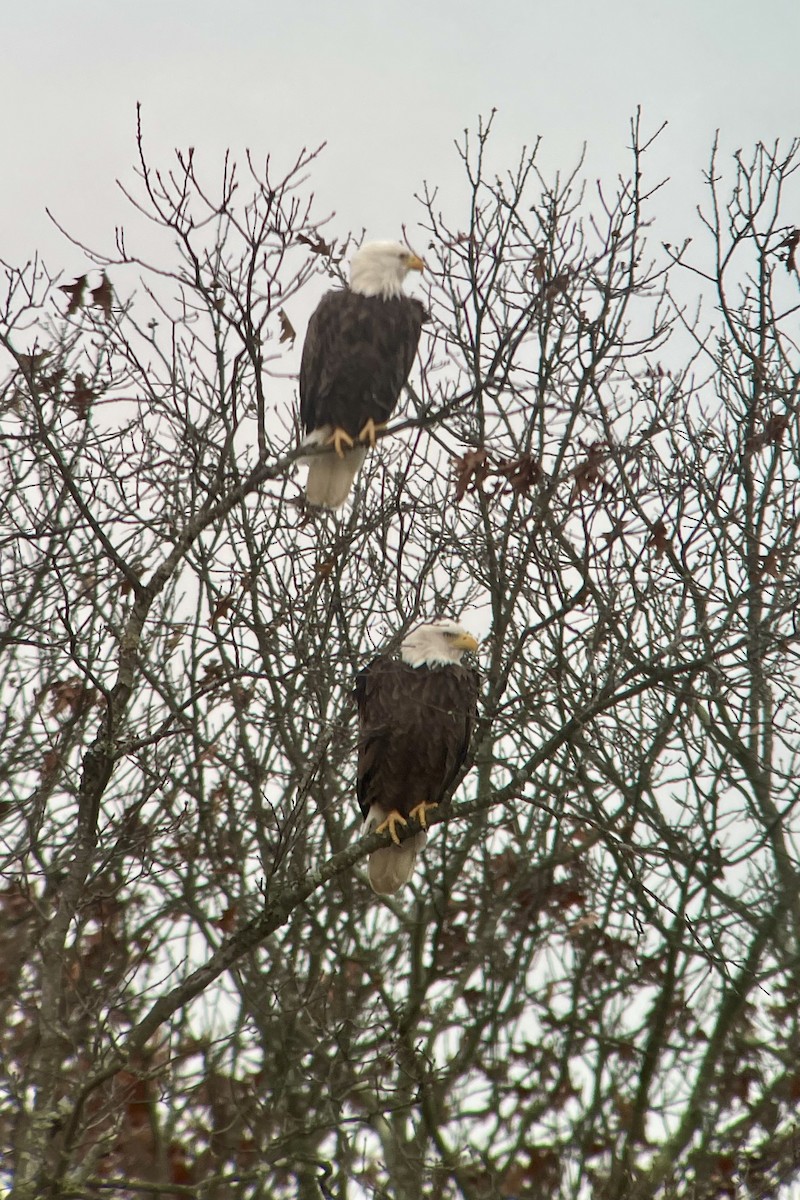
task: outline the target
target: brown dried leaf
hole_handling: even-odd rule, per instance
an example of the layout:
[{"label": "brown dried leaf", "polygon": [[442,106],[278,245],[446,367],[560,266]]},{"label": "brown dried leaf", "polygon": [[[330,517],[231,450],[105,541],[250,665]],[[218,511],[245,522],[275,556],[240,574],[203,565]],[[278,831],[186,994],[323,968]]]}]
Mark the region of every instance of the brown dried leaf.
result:
[{"label": "brown dried leaf", "polygon": [[238,1162],[240,1169],[247,1169],[254,1167],[260,1154],[260,1147],[252,1137],[247,1136],[241,1138],[237,1148]]},{"label": "brown dried leaf", "polygon": [[504,887],[515,879],[519,870],[519,864],[515,852],[510,848],[490,857],[488,864],[488,874],[492,884],[493,891],[498,894]]},{"label": "brown dried leaf", "polygon": [[172,1142],[168,1149],[168,1165],[170,1182],[186,1187],[192,1185],[195,1181],[194,1171],[190,1163],[186,1149],[178,1143]]},{"label": "brown dried leaf", "polygon": [[786,249],[787,253],[784,261],[788,272],[797,271],[796,258],[796,252],[797,248],[800,243],[800,230],[795,229],[779,244],[778,249]]},{"label": "brown dried leaf", "polygon": [[209,627],[213,627],[216,622],[227,615],[230,611],[234,602],[234,598],[232,594],[218,600],[209,620]]},{"label": "brown dried leaf", "polygon": [[568,929],[568,935],[572,941],[580,938],[581,936],[594,929],[599,925],[599,918],[596,913],[589,912],[573,923]]},{"label": "brown dried leaf", "polygon": [[747,449],[752,454],[770,444],[780,444],[784,433],[789,425],[789,417],[785,414],[773,414],[767,420],[763,429],[748,440]]},{"label": "brown dried leaf", "polygon": [[69,304],[66,313],[67,316],[71,315],[83,306],[83,296],[87,283],[87,275],[83,274],[75,280],[72,284],[59,286],[59,290],[69,297]]},{"label": "brown dried leaf", "polygon": [[[129,571],[135,576],[137,580],[141,578],[144,569],[144,565],[141,559],[136,558],[128,564]],[[128,595],[133,589],[133,585],[129,578],[125,577],[120,585],[120,594],[124,596]]]},{"label": "brown dried leaf", "polygon": [[60,755],[57,750],[53,749],[46,751],[39,766],[39,771],[42,784],[46,785],[50,783],[55,775],[60,763]]},{"label": "brown dried leaf", "polygon": [[326,243],[322,237],[318,235],[314,238],[299,234],[297,238],[298,242],[307,246],[311,249],[314,254],[330,257],[333,252],[333,245]]},{"label": "brown dried leaf", "polygon": [[47,394],[51,394],[58,391],[67,373],[65,369],[61,368],[56,368],[51,372],[41,377],[39,381],[39,387],[41,391]]},{"label": "brown dried leaf", "polygon": [[458,970],[469,958],[471,951],[470,939],[467,935],[467,926],[463,924],[448,924],[443,926],[439,935],[438,946],[438,959],[439,969],[446,975]]},{"label": "brown dried leaf", "polygon": [[80,677],[74,676],[63,680],[54,681],[42,694],[50,694],[50,706],[49,715],[58,716],[66,712],[70,717],[78,714],[95,700],[95,690],[86,687]]},{"label": "brown dried leaf", "polygon": [[126,1109],[129,1125],[134,1128],[139,1128],[149,1124],[151,1113],[151,1089],[149,1081],[129,1071],[123,1071],[118,1074],[117,1078],[126,1091]]},{"label": "brown dried leaf", "polygon": [[18,922],[31,915],[34,911],[34,906],[29,896],[19,884],[11,884],[0,893],[0,907],[10,921]]},{"label": "brown dried leaf", "polygon": [[568,272],[562,272],[549,281],[544,289],[544,294],[547,299],[552,299],[561,294],[566,294],[570,277]]},{"label": "brown dried leaf", "polygon": [[651,535],[645,544],[648,547],[652,546],[655,551],[656,557],[661,558],[666,549],[670,547],[670,540],[667,535],[666,526],[661,517],[652,527]]},{"label": "brown dried leaf", "polygon": [[536,250],[533,256],[531,271],[535,279],[539,282],[543,282],[546,276],[547,251],[543,248]]},{"label": "brown dried leaf", "polygon": [[497,468],[498,473],[506,478],[514,491],[518,493],[527,492],[541,480],[541,469],[537,460],[531,454],[524,454],[515,459],[507,460],[501,460]]},{"label": "brown dried leaf", "polygon": [[225,801],[230,797],[230,789],[226,781],[222,781],[210,792],[209,797],[212,807],[216,809]]},{"label": "brown dried leaf", "polygon": [[77,373],[74,378],[73,385],[73,394],[69,402],[70,406],[81,419],[87,419],[91,404],[97,393],[87,385],[85,377],[82,373]]},{"label": "brown dried leaf", "polygon": [[456,473],[455,502],[460,502],[469,489],[475,490],[479,489],[489,473],[488,453],[484,448],[468,450],[463,457],[454,459],[453,464]]},{"label": "brown dried leaf", "polygon": [[227,934],[232,933],[236,925],[238,910],[238,906],[235,903],[225,910],[219,918],[213,921],[213,924],[223,932]]},{"label": "brown dried leaf", "polygon": [[281,343],[289,341],[293,343],[296,338],[296,332],[287,315],[284,309],[280,309],[278,314],[281,327],[281,334],[279,340]]},{"label": "brown dried leaf", "polygon": [[570,505],[580,495],[585,492],[592,492],[597,484],[603,482],[603,476],[600,467],[606,446],[605,441],[599,441],[589,445],[587,459],[573,470],[574,485],[570,498]]},{"label": "brown dried leaf", "polygon": [[559,1189],[561,1178],[561,1160],[557,1150],[549,1146],[532,1146],[526,1151],[527,1161],[519,1160],[508,1169],[501,1184],[501,1195],[509,1197],[554,1195]]},{"label": "brown dried leaf", "polygon": [[255,693],[254,687],[247,688],[236,682],[231,683],[230,692],[232,700],[241,708],[247,708]]},{"label": "brown dried leaf", "polygon": [[165,646],[168,652],[172,652],[180,642],[188,626],[186,623],[179,623],[173,626],[173,631],[166,640]]},{"label": "brown dried leaf", "polygon": [[113,295],[113,291],[112,286],[104,271],[101,278],[101,283],[95,288],[91,290],[92,304],[96,306],[101,307],[106,318],[110,318],[112,309]]},{"label": "brown dried leaf", "polygon": [[778,550],[775,546],[765,557],[760,564],[760,573],[763,575],[768,575],[777,580],[781,578],[783,573],[780,567]]},{"label": "brown dried leaf", "polygon": [[555,882],[547,889],[546,902],[549,908],[561,913],[573,907],[585,907],[587,900],[587,895],[570,882]]},{"label": "brown dried leaf", "polygon": [[46,359],[51,356],[51,351],[45,350],[29,354],[20,354],[17,356],[19,361],[20,367],[25,375],[33,377],[41,368]]}]

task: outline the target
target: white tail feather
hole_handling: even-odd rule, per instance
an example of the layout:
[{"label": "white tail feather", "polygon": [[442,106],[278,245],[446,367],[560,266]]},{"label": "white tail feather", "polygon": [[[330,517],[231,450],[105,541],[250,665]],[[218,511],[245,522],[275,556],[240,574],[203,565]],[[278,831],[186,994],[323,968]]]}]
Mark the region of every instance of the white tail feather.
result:
[{"label": "white tail feather", "polygon": [[306,496],[309,504],[334,509],[341,507],[347,499],[356,475],[363,463],[366,452],[362,447],[346,453],[343,460],[332,454],[317,457],[310,463],[306,487]]},{"label": "white tail feather", "polygon": [[[411,837],[406,839],[398,846],[394,844],[379,848],[370,855],[368,866],[368,874],[370,885],[375,893],[381,895],[390,895],[395,893],[411,879],[414,871],[417,855],[425,846],[427,839],[426,834],[421,831]],[[369,833],[386,818],[386,814],[378,805],[373,805],[365,821],[362,834]]]},{"label": "white tail feather", "polygon": [[[356,475],[363,464],[367,447],[357,446],[351,450],[345,452],[344,458],[339,458],[333,451],[298,460],[300,464],[308,466],[308,477],[306,483],[306,496],[309,504],[334,509],[341,507],[346,501]],[[312,432],[304,440],[304,444],[321,444],[330,436],[331,430],[328,425]]]}]

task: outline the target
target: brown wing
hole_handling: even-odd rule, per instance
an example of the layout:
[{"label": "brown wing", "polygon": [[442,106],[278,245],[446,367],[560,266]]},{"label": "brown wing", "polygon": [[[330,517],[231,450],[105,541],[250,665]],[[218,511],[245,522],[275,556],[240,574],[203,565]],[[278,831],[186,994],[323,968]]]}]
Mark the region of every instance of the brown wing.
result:
[{"label": "brown wing", "polygon": [[357,796],[364,817],[374,803],[388,811],[393,809],[405,816],[420,802],[438,803],[447,796],[466,757],[475,721],[478,689],[478,674],[469,668],[454,665],[416,668],[386,657],[377,658],[357,676],[356,691],[360,730],[358,749]]},{"label": "brown wing", "polygon": [[365,297],[343,290],[326,293],[310,319],[303,348],[300,371],[300,409],[304,430],[311,431],[327,424],[343,428],[352,436],[357,436],[370,417],[377,423],[386,421],[396,405],[413,363],[426,314],[422,303],[405,295],[387,300],[376,297]]}]

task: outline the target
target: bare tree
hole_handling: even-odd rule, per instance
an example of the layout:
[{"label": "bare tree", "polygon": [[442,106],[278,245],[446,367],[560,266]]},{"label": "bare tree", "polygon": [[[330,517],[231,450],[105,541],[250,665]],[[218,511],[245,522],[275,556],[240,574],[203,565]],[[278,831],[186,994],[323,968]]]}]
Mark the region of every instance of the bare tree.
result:
[{"label": "bare tree", "polygon": [[[787,219],[800,147],[759,147],[727,168],[713,151],[702,213],[706,242],[675,245],[650,235],[649,141],[633,122],[631,177],[588,193],[578,171],[547,181],[530,150],[498,176],[488,121],[459,143],[467,200],[457,215],[440,212],[433,187],[420,196],[431,314],[405,408],[371,457],[343,516],[305,509],[298,481],[294,338],[323,287],[341,278],[348,243],[309,202],[313,151],[287,169],[226,162],[218,186],[205,183],[191,151],[160,173],[142,152],[131,202],[151,227],[147,262],[121,231],[114,254],[87,250],[87,275],[65,284],[38,263],[6,268],[0,339],[8,369],[2,391],[2,634],[2,1081],[0,1186],[15,1200],[118,1197],[387,1198],[779,1196],[800,1175],[795,1130],[800,1095],[798,818],[798,609],[797,230]],[[465,612],[491,628],[480,659],[485,679],[472,768],[441,815],[411,887],[378,901],[365,884],[364,859],[381,838],[361,839],[354,798],[354,673],[423,616]]]}]

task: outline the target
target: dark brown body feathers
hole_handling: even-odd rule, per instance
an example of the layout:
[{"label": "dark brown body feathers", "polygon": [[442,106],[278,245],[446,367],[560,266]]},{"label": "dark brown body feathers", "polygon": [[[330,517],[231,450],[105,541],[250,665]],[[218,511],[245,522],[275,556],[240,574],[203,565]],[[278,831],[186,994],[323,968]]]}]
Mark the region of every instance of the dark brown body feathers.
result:
[{"label": "dark brown body feathers", "polygon": [[456,664],[414,667],[382,655],[371,662],[357,677],[355,691],[359,717],[360,735],[358,747],[357,798],[365,819],[374,803],[386,811],[395,810],[406,818],[415,805],[440,803],[453,785],[466,757],[475,721],[479,680],[476,670]]},{"label": "dark brown body feathers", "polygon": [[303,349],[300,371],[300,410],[304,428],[308,433],[325,425],[342,428],[352,437],[356,438],[370,418],[377,424],[388,420],[397,403],[414,361],[422,325],[427,318],[424,307],[418,300],[404,295],[388,299],[361,295],[348,290],[337,290],[325,294],[310,320]]}]

